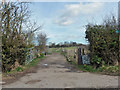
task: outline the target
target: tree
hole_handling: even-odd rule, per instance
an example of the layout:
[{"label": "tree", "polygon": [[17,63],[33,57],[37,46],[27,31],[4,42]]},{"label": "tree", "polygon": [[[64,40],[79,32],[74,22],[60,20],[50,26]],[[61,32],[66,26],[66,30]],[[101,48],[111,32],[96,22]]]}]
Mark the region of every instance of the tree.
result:
[{"label": "tree", "polygon": [[26,25],[24,24],[29,20],[29,16],[28,3],[16,2],[2,2],[0,5],[0,13],[1,11],[0,20],[0,26],[1,24],[0,30],[2,34],[2,71],[4,72],[9,71],[16,66],[15,65],[16,61],[17,62],[21,65],[24,65],[25,64],[26,56],[28,51],[27,49],[30,45],[32,43],[26,43],[29,42],[30,36],[31,35],[36,31],[41,28],[39,27],[33,29],[32,27],[30,30],[31,31],[27,33],[23,32],[27,29],[22,27]]},{"label": "tree", "polygon": [[25,35],[25,39],[28,46],[29,44],[29,47],[34,46],[34,42],[33,42],[35,37],[36,36],[34,36],[36,31],[38,31],[42,29],[43,25],[37,25],[37,22],[33,22],[33,23],[29,20],[30,21],[26,22],[25,27],[26,29],[24,33]]},{"label": "tree", "polygon": [[27,17],[28,12],[27,8],[27,4],[14,2],[15,3],[6,2],[2,2],[1,9],[1,14],[2,14],[0,18],[1,18],[1,22],[0,20],[2,26],[1,31],[2,29],[2,70],[5,71],[10,71],[14,66],[16,61],[20,63],[18,64],[24,64],[26,52],[24,48],[26,48],[26,43],[24,41],[24,36],[21,32],[22,28],[22,25],[25,21]]},{"label": "tree", "polygon": [[41,52],[46,50],[46,44],[48,39],[46,34],[44,33],[40,33],[37,35],[38,45],[40,49],[40,53],[43,53]]}]

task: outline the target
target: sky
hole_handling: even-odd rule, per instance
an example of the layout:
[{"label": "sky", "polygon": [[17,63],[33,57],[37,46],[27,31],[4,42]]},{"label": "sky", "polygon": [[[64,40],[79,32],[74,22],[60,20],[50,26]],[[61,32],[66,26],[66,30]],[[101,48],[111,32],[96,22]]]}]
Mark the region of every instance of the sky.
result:
[{"label": "sky", "polygon": [[36,21],[38,24],[39,25],[44,25],[41,31],[40,31],[35,34],[38,34],[40,32],[46,33],[49,39],[48,38],[48,43],[51,42],[57,43],[62,42],[69,41],[74,41],[78,43],[87,44],[88,44],[88,42],[85,38],[85,25],[87,25],[89,23],[94,23],[101,24],[103,20],[103,19],[112,14],[113,14],[117,17],[118,10],[118,6],[117,2],[101,2],[103,3],[95,2],[32,2],[29,7],[32,13],[31,12],[31,17],[30,17],[32,21]]}]

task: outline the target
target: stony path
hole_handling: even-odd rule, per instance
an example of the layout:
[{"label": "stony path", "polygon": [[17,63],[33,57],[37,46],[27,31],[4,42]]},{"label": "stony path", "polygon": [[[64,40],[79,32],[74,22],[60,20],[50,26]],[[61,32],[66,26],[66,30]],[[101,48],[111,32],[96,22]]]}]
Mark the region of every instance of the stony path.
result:
[{"label": "stony path", "polygon": [[104,87],[102,88],[109,87],[116,87],[117,89],[118,83],[118,77],[116,76],[109,76],[105,75],[93,74],[86,72],[82,72],[72,69],[70,65],[68,65],[64,57],[61,55],[57,53],[55,53],[51,55],[48,55],[46,59],[39,63],[37,70],[37,72],[33,73],[29,73],[22,77],[17,81],[13,83],[7,85],[3,85],[3,88],[97,88]]}]

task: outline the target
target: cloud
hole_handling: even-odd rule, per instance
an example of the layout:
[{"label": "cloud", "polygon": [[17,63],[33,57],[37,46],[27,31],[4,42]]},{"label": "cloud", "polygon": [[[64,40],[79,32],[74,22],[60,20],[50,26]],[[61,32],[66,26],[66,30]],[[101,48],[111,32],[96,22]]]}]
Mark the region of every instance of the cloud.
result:
[{"label": "cloud", "polygon": [[56,24],[60,25],[61,26],[65,26],[69,25],[73,23],[72,19],[65,17],[61,17],[63,16],[59,17],[60,18],[56,20],[55,23]]},{"label": "cloud", "polygon": [[74,34],[68,35],[60,35],[58,34],[53,36],[58,38],[56,39],[59,39],[61,42],[61,40],[70,41],[74,41],[78,39],[84,39],[86,37],[83,35],[72,35]]},{"label": "cloud", "polygon": [[80,39],[84,39],[84,35],[69,35],[64,38],[68,38],[68,40],[74,39],[72,40]]},{"label": "cloud", "polygon": [[66,26],[72,24],[73,24],[75,19],[74,18],[79,16],[80,15],[84,15],[82,16],[87,15],[89,15],[94,14],[98,11],[103,7],[104,3],[101,3],[95,2],[93,3],[88,3],[82,4],[84,3],[74,4],[69,4],[65,5],[65,7],[63,11],[62,12],[63,14],[58,18],[57,19],[56,21],[55,19],[55,23],[59,25]]},{"label": "cloud", "polygon": [[90,14],[94,13],[100,9],[104,4],[105,3],[100,3],[96,2],[98,3],[95,2],[94,3],[90,3],[82,4],[84,3],[75,4],[65,5],[66,10],[67,12],[65,13],[70,13],[67,15],[72,16],[76,16],[80,14]]}]

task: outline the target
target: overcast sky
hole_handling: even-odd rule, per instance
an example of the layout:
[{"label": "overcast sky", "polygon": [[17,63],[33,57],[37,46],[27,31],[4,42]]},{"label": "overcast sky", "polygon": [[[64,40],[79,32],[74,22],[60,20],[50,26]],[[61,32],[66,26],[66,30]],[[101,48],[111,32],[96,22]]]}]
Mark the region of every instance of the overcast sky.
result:
[{"label": "overcast sky", "polygon": [[42,31],[43,32],[47,33],[49,39],[48,42],[53,42],[57,43],[67,41],[75,41],[79,43],[87,44],[88,43],[85,39],[85,25],[89,22],[97,23],[98,24],[102,23],[103,18],[104,18],[112,13],[117,17],[118,6],[117,2],[100,3],[96,2],[92,3],[80,2],[72,3],[74,2],[56,2],[58,3],[52,2],[35,2],[30,5],[30,10],[32,11],[31,18],[33,21],[37,21],[38,24],[44,24]]}]

